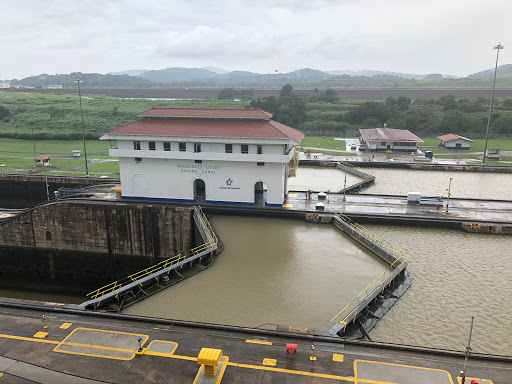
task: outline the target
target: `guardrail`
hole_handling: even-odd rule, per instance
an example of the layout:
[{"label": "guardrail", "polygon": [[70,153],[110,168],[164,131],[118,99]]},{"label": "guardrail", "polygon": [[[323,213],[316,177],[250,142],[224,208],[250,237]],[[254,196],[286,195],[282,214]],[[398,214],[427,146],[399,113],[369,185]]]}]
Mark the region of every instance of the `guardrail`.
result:
[{"label": "guardrail", "polygon": [[193,261],[213,252],[217,249],[218,239],[202,210],[200,207],[194,207],[194,218],[195,222],[204,242],[203,244],[190,250],[185,254],[180,254],[162,261],[150,267],[115,282],[109,284],[91,292],[86,295],[89,300],[79,305],[83,309],[91,306],[96,309],[106,300],[117,299],[138,287],[142,288],[145,285],[150,284],[153,279],[158,282],[160,277],[185,264]]},{"label": "guardrail", "polygon": [[374,234],[348,217],[342,214],[337,214],[334,218],[335,225],[341,230],[385,260],[391,267],[393,271],[385,271],[376,278],[336,315],[330,320],[336,324],[330,330],[330,334],[337,334],[345,332],[347,326],[351,321],[355,321],[360,313],[376,298],[378,294],[383,293],[386,287],[390,285],[402,272],[406,267],[409,256],[406,252],[395,247],[379,236]]}]

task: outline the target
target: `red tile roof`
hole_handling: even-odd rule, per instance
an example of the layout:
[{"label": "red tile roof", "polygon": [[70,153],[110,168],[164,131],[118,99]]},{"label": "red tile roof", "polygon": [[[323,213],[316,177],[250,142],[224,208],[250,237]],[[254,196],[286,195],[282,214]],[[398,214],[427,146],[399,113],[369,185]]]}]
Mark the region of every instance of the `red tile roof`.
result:
[{"label": "red tile roof", "polygon": [[36,157],[34,157],[34,160],[49,160],[50,158],[50,156],[46,155],[40,155]]},{"label": "red tile roof", "polygon": [[163,117],[186,118],[209,118],[214,119],[223,118],[230,119],[228,118],[241,119],[262,119],[267,120],[271,118],[273,115],[260,109],[217,109],[195,108],[153,108],[140,113],[137,115],[144,117]]},{"label": "red tile roof", "polygon": [[423,142],[423,140],[419,138],[408,130],[404,130],[385,128],[374,128],[370,129],[361,129],[359,130],[364,141],[375,141],[398,142]]},{"label": "red tile roof", "polygon": [[473,140],[469,139],[468,138],[453,134],[450,133],[450,134],[443,135],[438,137],[437,138],[445,142],[454,140],[459,139],[465,140],[470,142],[474,142]]},{"label": "red tile roof", "polygon": [[303,139],[304,134],[290,127],[271,120],[261,121],[238,121],[191,119],[176,120],[172,119],[155,119],[145,118],[133,122],[109,132],[108,135],[144,135],[167,136],[210,137],[251,138],[266,138],[273,139],[288,138],[298,143]]}]

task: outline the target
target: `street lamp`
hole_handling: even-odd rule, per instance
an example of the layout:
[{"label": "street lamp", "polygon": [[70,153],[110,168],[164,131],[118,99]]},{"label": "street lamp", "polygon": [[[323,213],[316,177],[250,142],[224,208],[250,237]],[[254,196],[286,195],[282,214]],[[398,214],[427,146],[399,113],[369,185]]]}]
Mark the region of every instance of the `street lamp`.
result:
[{"label": "street lamp", "polygon": [[483,163],[481,164],[485,165],[486,155],[487,157],[487,151],[488,135],[491,118],[495,88],[496,79],[498,63],[499,53],[500,49],[504,49],[504,45],[503,47],[500,43],[498,45],[493,48],[497,50],[497,52],[496,63],[495,68],[493,84],[491,96],[487,126],[486,131],[485,142],[483,158]]},{"label": "street lamp", "polygon": [[82,81],[78,79],[79,80],[74,80],[77,82],[78,86],[79,97],[80,103],[81,120],[82,126],[83,140],[84,152],[85,162],[86,172],[87,178],[89,175],[88,171],[87,156],[86,150],[85,135],[85,131],[83,115],[82,102],[81,97],[81,93],[80,84]]},{"label": "street lamp", "polygon": [[449,181],[449,185],[447,198],[447,202],[446,209],[444,213],[447,214],[449,214],[449,204],[451,188],[451,184],[452,178],[450,178]]}]

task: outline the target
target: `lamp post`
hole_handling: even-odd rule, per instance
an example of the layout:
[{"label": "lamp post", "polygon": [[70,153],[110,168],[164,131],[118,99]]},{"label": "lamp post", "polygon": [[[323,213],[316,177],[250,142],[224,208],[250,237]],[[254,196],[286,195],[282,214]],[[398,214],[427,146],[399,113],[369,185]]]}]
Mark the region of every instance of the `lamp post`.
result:
[{"label": "lamp post", "polygon": [[451,188],[451,184],[452,178],[450,178],[449,183],[448,194],[447,198],[447,202],[446,209],[444,213],[447,214],[449,214],[449,204]]},{"label": "lamp post", "polygon": [[470,353],[471,355],[471,349],[470,345],[472,336],[473,324],[474,320],[474,316],[472,316],[471,319],[471,324],[469,338],[465,353],[465,357],[463,370],[460,373],[461,380],[461,384],[465,384],[466,374],[467,363]]},{"label": "lamp post", "polygon": [[78,86],[79,97],[80,103],[81,120],[82,126],[83,142],[84,150],[85,164],[87,178],[89,175],[88,171],[87,156],[85,138],[85,129],[84,124],[83,113],[81,97],[81,93],[80,84],[82,81],[78,79],[79,80],[74,80],[77,82]]},{"label": "lamp post", "polygon": [[485,142],[483,158],[483,163],[481,164],[485,165],[486,155],[487,157],[487,151],[488,135],[491,118],[495,88],[496,79],[498,63],[499,53],[500,49],[504,49],[504,45],[503,47],[500,43],[498,45],[493,48],[497,50],[497,54],[495,68],[493,84],[490,103],[488,119],[486,131]]}]

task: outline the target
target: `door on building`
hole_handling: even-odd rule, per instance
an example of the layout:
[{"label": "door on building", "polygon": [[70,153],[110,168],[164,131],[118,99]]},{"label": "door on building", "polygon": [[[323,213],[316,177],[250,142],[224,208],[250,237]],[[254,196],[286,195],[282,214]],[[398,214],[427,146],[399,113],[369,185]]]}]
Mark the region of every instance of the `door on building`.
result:
[{"label": "door on building", "polygon": [[391,149],[391,145],[389,143],[387,146],[387,150],[390,150]]},{"label": "door on building", "polygon": [[132,181],[132,186],[131,184],[132,191],[131,196],[142,197],[149,197],[149,188],[148,184],[144,176],[145,175],[137,174],[133,176]]},{"label": "door on building", "polygon": [[194,201],[200,203],[204,203],[206,200],[206,188],[204,180],[200,179],[196,179],[195,181],[194,179]]},{"label": "door on building", "polygon": [[267,202],[267,185],[261,181],[259,181],[255,183],[254,188],[254,205],[257,206],[265,206]]}]

